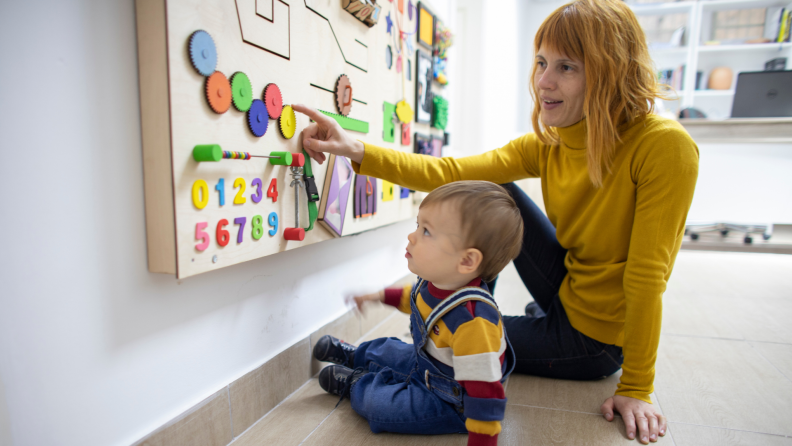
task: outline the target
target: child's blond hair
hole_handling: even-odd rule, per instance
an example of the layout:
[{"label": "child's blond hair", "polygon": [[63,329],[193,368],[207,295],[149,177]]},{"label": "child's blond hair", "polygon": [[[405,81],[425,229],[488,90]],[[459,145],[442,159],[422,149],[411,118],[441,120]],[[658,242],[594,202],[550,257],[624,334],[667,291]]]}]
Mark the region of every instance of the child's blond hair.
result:
[{"label": "child's blond hair", "polygon": [[461,219],[464,249],[475,248],[482,252],[483,258],[479,270],[479,276],[486,282],[493,281],[503,268],[519,254],[522,245],[523,231],[523,220],[514,200],[504,188],[494,183],[483,181],[458,181],[441,186],[430,193],[421,203],[421,207],[444,203],[450,203],[454,205]]}]

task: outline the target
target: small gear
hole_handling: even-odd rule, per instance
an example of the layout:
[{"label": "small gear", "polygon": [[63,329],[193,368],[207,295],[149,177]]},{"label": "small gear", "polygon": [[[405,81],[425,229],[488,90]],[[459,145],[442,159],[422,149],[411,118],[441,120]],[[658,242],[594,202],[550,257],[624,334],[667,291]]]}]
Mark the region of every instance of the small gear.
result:
[{"label": "small gear", "polygon": [[224,74],[218,71],[217,71],[206,78],[205,91],[208,103],[212,110],[219,114],[225,113],[230,107],[232,100],[232,92],[230,83]]},{"label": "small gear", "polygon": [[285,105],[282,109],[279,119],[279,125],[280,131],[283,137],[287,139],[291,139],[294,135],[296,131],[296,117],[295,113],[293,109],[290,105]]},{"label": "small gear", "polygon": [[351,110],[353,97],[352,96],[352,89],[348,75],[342,74],[338,79],[336,83],[335,89],[336,105],[340,115],[348,116]]},{"label": "small gear", "polygon": [[402,100],[396,104],[396,114],[399,120],[403,123],[407,123],[411,122],[414,116],[414,112],[410,106],[405,100]]},{"label": "small gear", "polygon": [[276,84],[270,83],[265,87],[263,97],[270,119],[277,119],[280,117],[283,107],[283,101],[280,89]]},{"label": "small gear", "polygon": [[247,119],[249,128],[255,136],[260,137],[264,135],[268,128],[268,118],[267,109],[263,101],[256,99],[252,101],[250,108],[247,110]]},{"label": "small gear", "polygon": [[252,104],[253,98],[252,86],[248,77],[244,72],[237,72],[232,75],[230,79],[232,95],[232,101],[235,108],[243,113],[248,110]]},{"label": "small gear", "polygon": [[195,70],[200,74],[207,77],[211,75],[215,72],[217,63],[217,53],[214,41],[210,35],[205,31],[201,30],[196,30],[190,37],[188,47],[190,59]]}]

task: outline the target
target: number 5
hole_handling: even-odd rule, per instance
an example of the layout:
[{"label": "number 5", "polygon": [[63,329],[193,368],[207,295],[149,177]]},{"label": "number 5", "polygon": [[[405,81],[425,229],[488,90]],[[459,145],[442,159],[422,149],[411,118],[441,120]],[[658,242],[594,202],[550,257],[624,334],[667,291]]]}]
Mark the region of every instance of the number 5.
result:
[{"label": "number 5", "polygon": [[207,222],[201,222],[196,224],[195,237],[196,240],[202,240],[202,242],[194,246],[199,251],[204,251],[208,247],[210,242],[209,238],[209,234],[203,230],[207,228],[208,224]]}]

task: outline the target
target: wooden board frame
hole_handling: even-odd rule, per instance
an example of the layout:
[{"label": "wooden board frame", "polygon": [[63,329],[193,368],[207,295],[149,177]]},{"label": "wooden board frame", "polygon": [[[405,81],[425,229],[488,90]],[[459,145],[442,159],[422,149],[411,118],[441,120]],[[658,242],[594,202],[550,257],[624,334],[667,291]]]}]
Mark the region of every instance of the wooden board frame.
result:
[{"label": "wooden board frame", "polygon": [[[258,139],[247,128],[247,114],[233,109],[218,115],[209,108],[205,95],[205,80],[191,65],[187,40],[194,31],[202,29],[213,37],[218,56],[217,70],[229,77],[238,70],[249,75],[255,98],[259,98],[265,85],[276,82],[282,92],[284,104],[302,103],[323,110],[334,110],[332,88],[339,75],[348,74],[354,87],[354,105],[348,118],[368,123],[368,134],[352,133],[356,138],[388,148],[411,151],[411,147],[383,141],[382,103],[414,97],[414,82],[402,81],[401,74],[387,68],[381,55],[392,39],[383,26],[367,27],[334,3],[313,0],[136,0],[146,222],[149,271],[184,278],[333,238],[328,231],[316,224],[303,241],[286,241],[282,229],[294,226],[294,187],[289,187],[293,177],[288,167],[271,165],[266,159],[197,162],[191,157],[194,145],[219,144],[224,150],[266,155],[274,151],[301,152],[298,133],[310,123],[307,117],[297,114],[297,135],[287,140],[277,131],[278,120],[270,120],[266,134]],[[352,235],[416,216],[414,200],[377,201],[378,213],[372,218],[354,219],[351,192],[348,198],[342,235]],[[279,184],[277,202],[265,197],[255,204],[252,199],[254,179],[262,181],[264,194],[272,178]],[[198,179],[207,182],[209,204],[199,209],[192,200],[192,190]],[[259,214],[264,222],[264,236],[254,240],[250,221]],[[219,246],[217,224],[228,219],[229,244]],[[322,193],[327,168],[313,162],[315,180]],[[199,252],[198,223],[204,223],[210,245]],[[274,236],[268,235],[268,214],[275,212],[280,223]],[[300,188],[301,226],[308,226],[304,190]],[[221,205],[215,187],[222,177],[225,185],[225,205]],[[395,4],[383,3],[383,14],[398,14]],[[433,129],[417,122],[412,128],[432,135]],[[247,187],[243,195],[232,185],[238,180]],[[415,26],[416,17],[410,21],[405,12],[403,22],[407,28]],[[246,198],[244,203],[234,204],[235,196]]]}]

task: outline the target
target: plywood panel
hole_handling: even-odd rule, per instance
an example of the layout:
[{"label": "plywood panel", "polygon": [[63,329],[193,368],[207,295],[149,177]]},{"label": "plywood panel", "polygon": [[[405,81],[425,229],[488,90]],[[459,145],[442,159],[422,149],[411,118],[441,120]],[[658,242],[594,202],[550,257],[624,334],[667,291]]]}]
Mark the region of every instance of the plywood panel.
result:
[{"label": "plywood panel", "polygon": [[[278,122],[270,119],[265,136],[258,138],[248,130],[246,114],[231,107],[225,114],[215,114],[205,99],[205,77],[194,70],[189,59],[188,39],[195,30],[204,30],[212,36],[218,53],[217,70],[228,77],[240,70],[249,76],[255,97],[260,99],[266,84],[276,83],[281,90],[284,104],[300,103],[337,113],[333,91],[337,78],[344,73],[351,79],[355,98],[349,117],[369,122],[369,134],[352,133],[363,141],[410,152],[412,147],[383,141],[383,101],[394,103],[405,98],[415,110],[413,82],[401,79],[403,74],[387,68],[385,61],[386,45],[393,45],[393,36],[386,32],[384,15],[398,13],[392,3],[384,2],[381,22],[370,29],[341,8],[340,1],[315,0],[309,5],[303,0],[138,0],[138,16],[146,189],[150,271],[175,273],[182,278],[332,238],[319,224],[301,242],[284,240],[283,229],[294,226],[294,188],[288,187],[292,180],[288,167],[271,165],[266,159],[195,162],[191,156],[195,144],[218,144],[225,150],[265,155],[273,151],[301,152],[298,133],[310,123],[306,116],[297,114],[297,136],[286,140],[277,129]],[[414,198],[379,201],[377,216],[355,220],[350,196],[343,235],[354,234],[415,216]],[[251,202],[251,182],[257,177],[263,182],[263,194],[273,178],[277,179],[279,196],[276,203],[265,197],[258,203]],[[191,197],[195,181],[205,180],[209,189],[209,204],[198,210]],[[210,243],[205,251],[196,250],[196,223],[206,222]],[[218,245],[215,228],[219,220],[227,219],[231,239],[225,247]],[[255,241],[251,235],[251,219],[258,214],[264,218],[264,236]],[[246,186],[244,204],[233,204],[237,190],[232,185],[240,177]],[[274,211],[278,217],[278,233],[268,236],[267,216]],[[312,167],[321,193],[326,168],[314,162]],[[222,177],[225,184],[225,204],[221,206],[215,186]],[[233,219],[244,217],[246,221],[241,243],[237,243],[238,226]],[[413,124],[415,132],[441,134],[422,124]],[[305,193],[301,188],[302,226],[306,226]],[[405,28],[412,29],[416,24],[404,15]]]}]

